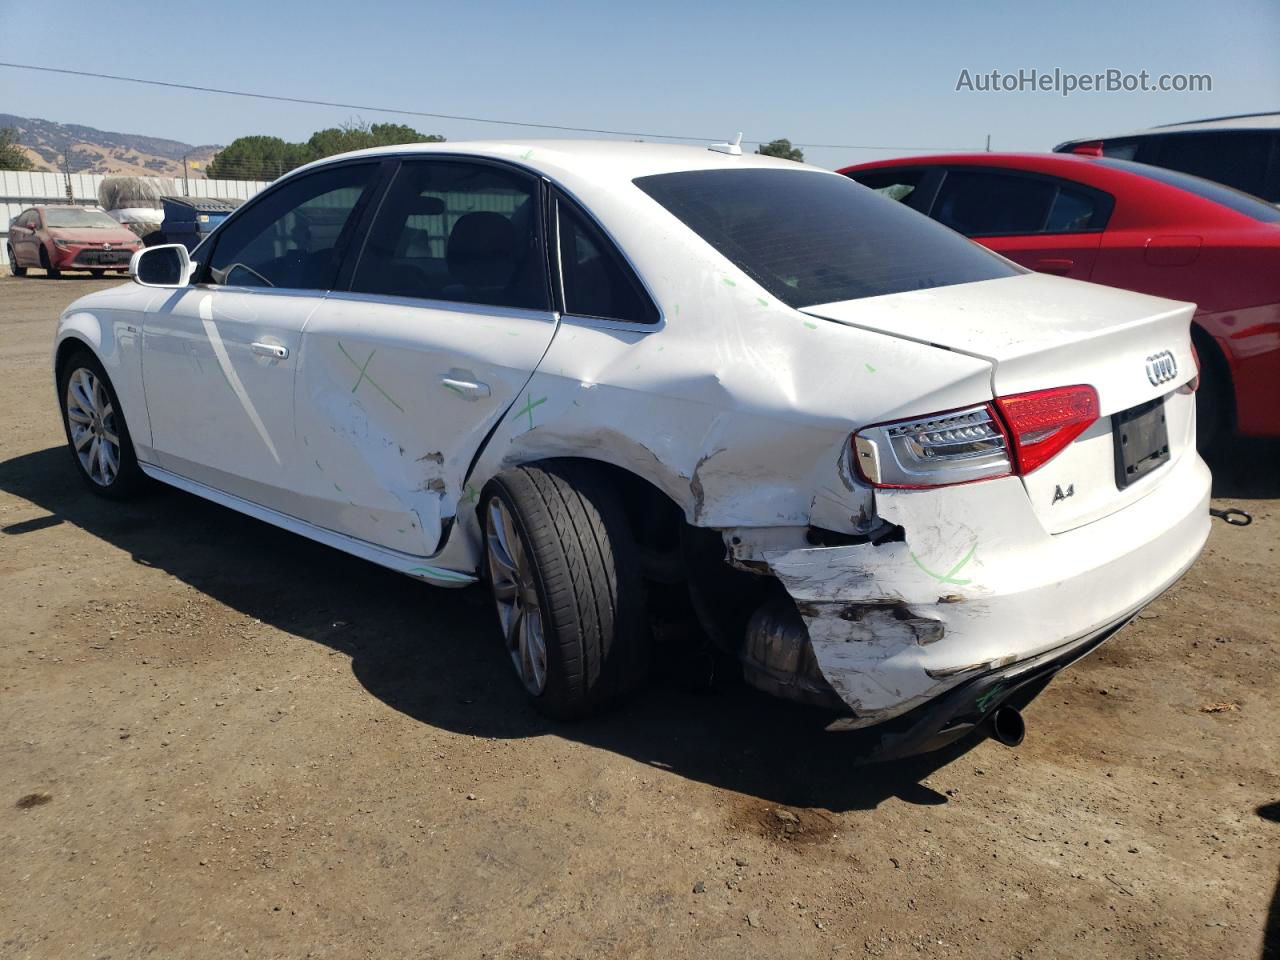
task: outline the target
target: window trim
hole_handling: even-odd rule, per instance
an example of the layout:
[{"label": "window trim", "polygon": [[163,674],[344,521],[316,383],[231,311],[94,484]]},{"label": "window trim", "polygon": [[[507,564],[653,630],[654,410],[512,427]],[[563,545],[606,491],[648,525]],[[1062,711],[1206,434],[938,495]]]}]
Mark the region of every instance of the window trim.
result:
[{"label": "window trim", "polygon": [[[624,329],[651,332],[665,326],[666,318],[661,306],[635,265],[612,235],[588,209],[565,189],[548,181],[548,207],[550,214],[547,219],[551,244],[548,248],[555,308],[560,315],[608,328]],[[615,267],[620,270],[640,300],[648,305],[652,319],[645,321],[627,320],[572,312],[567,309],[564,293],[562,251],[560,240],[560,206],[562,202],[593,228],[603,243],[601,253],[613,261]]]},{"label": "window trim", "polygon": [[[931,198],[927,216],[940,223],[933,210],[951,172],[974,171],[1036,181],[1049,184],[1056,189],[1047,207],[1039,229],[1032,231],[1018,231],[963,233],[968,238],[1035,237],[1070,237],[1104,233],[1115,209],[1115,196],[1104,190],[1062,177],[1026,170],[981,164],[963,164],[953,163],[941,167],[942,176]],[[1101,224],[1081,230],[1049,232],[1044,228],[1059,194],[1064,186],[1090,196],[1098,203],[1094,219],[1101,217]]]},{"label": "window trim", "polygon": [[[280,178],[232,212],[199,246],[212,241],[208,250],[197,263],[197,269],[190,283],[196,287],[212,290],[228,290],[259,292],[286,292],[323,295],[337,288],[356,231],[361,225],[364,212],[373,196],[381,186],[382,165],[379,157],[358,157],[350,159],[308,166]],[[337,246],[338,268],[335,274],[334,285],[325,289],[286,287],[252,287],[216,283],[210,279],[212,257],[216,254],[219,241],[225,237],[227,226],[259,205],[275,193],[310,175],[324,173],[337,168],[362,165],[374,167],[373,175],[352,211],[354,226],[339,235]]]},{"label": "window trim", "polygon": [[[531,314],[543,317],[556,312],[556,300],[548,264],[550,252],[547,227],[545,179],[529,168],[499,160],[460,153],[432,151],[428,153],[396,153],[385,158],[376,191],[355,229],[359,241],[347,249],[334,286],[334,292],[364,297],[393,299],[397,302],[420,304],[436,309],[446,309],[458,305]],[[538,239],[542,246],[542,275],[548,301],[546,307],[514,307],[507,305],[475,303],[413,296],[356,291],[351,288],[360,263],[364,256],[370,232],[397,176],[405,164],[438,162],[462,162],[491,167],[521,176],[533,182],[533,193]]]}]

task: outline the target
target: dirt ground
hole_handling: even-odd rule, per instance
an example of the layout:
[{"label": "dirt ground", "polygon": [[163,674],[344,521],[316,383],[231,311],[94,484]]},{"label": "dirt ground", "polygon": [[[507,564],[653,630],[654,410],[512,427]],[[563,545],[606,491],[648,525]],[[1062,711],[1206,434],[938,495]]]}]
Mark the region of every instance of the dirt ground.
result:
[{"label": "dirt ground", "polygon": [[84,491],[65,450],[48,365],[56,314],[77,295],[117,281],[0,277],[0,958],[256,957],[497,958],[693,957],[1280,958],[1277,866],[1280,861],[1280,630],[1280,446],[1239,445],[1218,473],[1218,503],[1252,510],[1255,524],[1241,529],[1216,520],[1206,553],[1187,577],[1098,653],[1058,678],[1027,711],[1028,739],[1015,751],[988,741],[896,766],[859,766],[860,740],[821,731],[811,713],[756,695],[728,676],[701,692],[668,677],[614,716],[577,726],[549,723],[525,707],[483,595],[434,590],[174,490],[118,506]]}]

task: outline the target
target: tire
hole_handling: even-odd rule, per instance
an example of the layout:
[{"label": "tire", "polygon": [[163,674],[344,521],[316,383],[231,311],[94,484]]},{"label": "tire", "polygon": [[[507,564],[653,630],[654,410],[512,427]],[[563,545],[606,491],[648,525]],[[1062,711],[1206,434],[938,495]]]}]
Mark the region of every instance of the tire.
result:
[{"label": "tire", "polygon": [[[489,583],[503,636],[517,674],[537,710],[557,719],[578,719],[611,705],[642,682],[647,671],[648,627],[637,555],[618,497],[595,475],[573,463],[552,461],[504,472],[488,484],[481,502]],[[544,656],[539,676],[535,635],[540,634]]]},{"label": "tire", "polygon": [[116,392],[97,358],[86,349],[78,349],[69,356],[59,370],[58,385],[60,408],[69,450],[78,473],[92,492],[107,499],[119,500],[133,496],[143,487],[145,477],[138,465],[126,422]]},{"label": "tire", "polygon": [[11,274],[16,277],[24,277],[27,273],[27,267],[19,266],[13,248],[7,245],[7,256],[10,267]]},{"label": "tire", "polygon": [[103,279],[105,276],[107,271],[104,269],[94,269],[89,271],[93,279]]},{"label": "tire", "polygon": [[1202,456],[1216,456],[1228,442],[1233,431],[1234,416],[1231,378],[1228,366],[1219,353],[1217,347],[1209,336],[1192,336],[1200,361],[1200,384],[1196,393],[1197,447]]},{"label": "tire", "polygon": [[51,266],[51,261],[45,248],[41,246],[40,255],[40,261],[41,267],[45,270],[47,278],[52,279],[60,278],[61,274],[61,269]]}]

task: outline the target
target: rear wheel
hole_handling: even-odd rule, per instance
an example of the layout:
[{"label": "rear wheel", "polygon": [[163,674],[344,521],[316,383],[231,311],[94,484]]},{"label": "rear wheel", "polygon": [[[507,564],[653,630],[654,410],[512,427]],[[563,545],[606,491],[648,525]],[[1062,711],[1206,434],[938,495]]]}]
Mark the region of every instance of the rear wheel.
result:
[{"label": "rear wheel", "polygon": [[47,278],[54,279],[61,277],[61,271],[58,267],[53,267],[47,251],[44,247],[41,247],[40,254],[40,261],[41,267],[45,270]]},{"label": "rear wheel", "polygon": [[647,666],[647,623],[636,553],[623,512],[611,490],[590,473],[575,465],[553,462],[503,472],[489,484],[482,507],[490,585],[505,643],[519,679],[537,709],[563,720],[588,715],[615,701],[642,680]]},{"label": "rear wheel", "polygon": [[84,481],[95,494],[112,499],[121,499],[136,493],[143,481],[117,395],[97,358],[86,350],[78,350],[64,363],[59,376],[59,391],[66,437],[78,471]]},{"label": "rear wheel", "polygon": [[27,267],[19,266],[13,249],[11,245],[7,245],[6,249],[8,261],[12,275],[16,277],[26,277]]}]

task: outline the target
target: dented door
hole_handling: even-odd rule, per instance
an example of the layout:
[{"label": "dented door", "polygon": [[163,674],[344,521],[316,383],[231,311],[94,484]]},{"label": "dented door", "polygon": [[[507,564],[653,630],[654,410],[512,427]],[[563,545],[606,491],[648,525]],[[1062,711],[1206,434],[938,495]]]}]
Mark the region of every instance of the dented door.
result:
[{"label": "dented door", "polygon": [[459,509],[474,509],[479,493],[463,483],[472,459],[492,427],[510,407],[512,416],[536,420],[541,400],[524,392],[532,373],[548,347],[556,327],[553,313],[455,304],[419,305],[406,299],[386,303],[362,294],[331,295],[312,316],[304,335],[298,373],[296,407],[302,484],[312,523],[413,555],[429,555],[439,547],[443,523]]},{"label": "dented door", "polygon": [[402,161],[390,182],[352,269],[347,292],[330,294],[307,323],[295,390],[303,494],[312,523],[415,556],[437,551],[447,522],[460,509],[473,509],[479,492],[464,484],[470,464],[492,427],[506,413],[536,421],[542,401],[524,390],[557,329],[551,308],[542,229],[542,188],[537,179],[508,165],[471,159],[431,158]]}]

